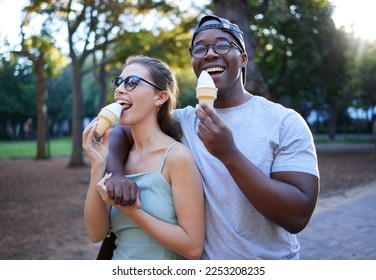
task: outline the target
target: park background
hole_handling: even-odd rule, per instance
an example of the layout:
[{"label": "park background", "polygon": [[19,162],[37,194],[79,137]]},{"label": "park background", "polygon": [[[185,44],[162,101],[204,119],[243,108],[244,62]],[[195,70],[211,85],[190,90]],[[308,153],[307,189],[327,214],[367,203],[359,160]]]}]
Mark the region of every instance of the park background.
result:
[{"label": "park background", "polygon": [[[162,59],[172,66],[178,77],[180,93],[179,106],[195,105],[195,78],[190,65],[189,47],[192,29],[202,14],[211,13],[225,17],[238,24],[243,31],[249,57],[246,88],[251,93],[262,96],[296,110],[304,117],[312,131],[317,145],[322,184],[322,197],[345,194],[348,188],[360,188],[376,181],[375,119],[376,113],[376,47],[375,18],[370,14],[376,5],[371,1],[283,0],[279,1],[264,0],[208,1],[130,1],[82,0],[64,1],[18,1],[0,0],[2,17],[0,36],[0,202],[3,210],[0,216],[1,226],[0,234],[2,251],[0,259],[77,259],[94,258],[97,248],[86,239],[82,217],[82,212],[88,180],[89,170],[81,145],[82,130],[87,122],[96,116],[101,108],[112,101],[111,78],[118,76],[127,57],[134,54],[144,54]],[[347,3],[347,14],[336,14],[337,4],[339,8]]]}]

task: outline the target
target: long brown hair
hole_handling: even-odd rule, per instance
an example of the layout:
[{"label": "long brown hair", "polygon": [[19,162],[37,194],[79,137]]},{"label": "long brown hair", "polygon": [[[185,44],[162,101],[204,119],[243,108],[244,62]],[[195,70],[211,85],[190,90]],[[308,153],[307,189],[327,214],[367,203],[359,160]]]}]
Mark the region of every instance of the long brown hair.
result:
[{"label": "long brown hair", "polygon": [[172,69],[164,62],[160,60],[146,56],[140,55],[137,56],[132,56],[128,57],[126,61],[125,66],[135,63],[140,64],[146,66],[153,80],[155,85],[159,88],[168,92],[168,97],[166,101],[159,107],[157,114],[157,121],[162,131],[179,142],[182,134],[181,129],[178,122],[173,116],[173,112],[176,107],[178,95],[178,90],[177,81],[174,73]]}]

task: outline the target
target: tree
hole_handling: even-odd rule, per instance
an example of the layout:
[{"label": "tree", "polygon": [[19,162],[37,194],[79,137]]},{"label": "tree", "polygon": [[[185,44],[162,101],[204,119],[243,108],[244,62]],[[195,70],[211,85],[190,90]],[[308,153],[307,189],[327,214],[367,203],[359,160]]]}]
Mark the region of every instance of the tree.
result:
[{"label": "tree", "polygon": [[274,101],[296,109],[306,118],[312,110],[321,110],[325,107],[328,117],[328,123],[331,138],[335,136],[338,115],[346,108],[346,99],[343,95],[344,83],[346,79],[346,73],[345,69],[347,44],[345,36],[337,30],[332,19],[332,10],[328,0],[288,0],[280,1],[262,0],[238,0],[234,1],[214,0],[214,10],[216,14],[226,17],[238,24],[243,31],[245,40],[248,44],[247,52],[249,57],[247,81],[253,86],[247,86],[248,90],[255,94],[263,95]]},{"label": "tree", "polygon": [[[84,72],[83,67],[87,58],[92,55],[95,70],[100,69],[95,74],[100,94],[98,108],[102,106],[106,89],[107,72],[106,65],[108,65],[107,56],[107,52],[112,44],[122,39],[124,34],[129,33],[137,34],[142,28],[144,16],[153,13],[156,18],[160,15],[168,15],[176,21],[176,16],[173,18],[175,6],[166,4],[164,1],[147,1],[143,2],[123,1],[93,0],[79,0],[57,1],[33,0],[29,7],[30,9],[48,17],[50,23],[58,24],[61,27],[65,25],[67,32],[67,40],[69,47],[69,56],[71,64],[72,74],[72,153],[68,167],[80,166],[84,165],[81,140],[83,125],[82,121],[83,117],[83,102],[82,79]],[[157,27],[152,30],[155,35],[158,31]],[[98,64],[97,55],[101,60]],[[59,33],[65,30],[60,28]]]},{"label": "tree", "polygon": [[49,157],[46,148],[46,118],[47,114],[46,97],[46,80],[50,77],[57,74],[60,69],[66,62],[55,46],[53,38],[50,34],[47,23],[49,19],[47,18],[42,26],[39,35],[31,35],[26,39],[25,30],[30,24],[31,20],[35,14],[35,7],[31,5],[32,6],[25,7],[24,12],[23,20],[20,27],[21,33],[21,54],[31,61],[33,65],[33,70],[36,77],[36,101],[37,123],[37,152],[36,159],[45,159]]},{"label": "tree", "polygon": [[54,46],[51,41],[46,40],[47,37],[32,36],[29,40],[26,40],[23,31],[22,33],[22,43],[21,41],[22,48],[21,53],[33,62],[33,67],[36,77],[36,101],[37,123],[37,152],[36,159],[45,159],[49,157],[46,148],[46,118],[47,114],[46,97],[47,94],[46,81],[51,72],[45,69],[51,69],[55,63],[47,63],[48,57],[53,52]]},{"label": "tree", "polygon": [[46,150],[46,117],[47,109],[45,104],[46,90],[45,84],[46,78],[44,69],[45,61],[45,50],[43,45],[44,41],[39,41],[39,37],[34,37],[35,42],[38,49],[38,54],[33,54],[26,46],[24,36],[22,36],[22,54],[26,56],[29,60],[33,62],[34,67],[34,71],[36,75],[36,89],[37,123],[37,152],[36,159],[45,159],[49,157]]},{"label": "tree", "polygon": [[[98,50],[103,49],[109,44],[116,41],[115,30],[120,24],[119,17],[126,7],[124,2],[102,0],[98,1],[91,0],[87,1],[71,1],[61,3],[59,0],[56,4],[56,11],[63,12],[61,18],[66,24],[68,32],[69,56],[71,60],[72,70],[72,95],[73,99],[72,106],[72,142],[73,144],[69,167],[84,166],[82,151],[82,142],[81,138],[83,127],[82,118],[83,107],[82,78],[82,68],[86,59]],[[113,37],[109,39],[111,32]],[[79,48],[79,42],[82,48]]]},{"label": "tree", "polygon": [[214,13],[219,16],[224,17],[237,24],[244,33],[243,37],[246,44],[246,49],[249,59],[247,65],[247,78],[246,89],[255,94],[259,95],[268,96],[269,92],[268,86],[263,77],[255,61],[257,44],[254,31],[249,28],[252,17],[253,19],[256,15],[265,13],[269,6],[269,1],[265,0],[261,2],[257,1],[237,0],[232,1],[222,0],[213,0],[214,8]]},{"label": "tree", "polygon": [[[146,13],[159,7],[162,8],[161,13],[165,13],[169,11],[169,6],[163,2],[160,3],[151,1],[140,2],[135,7],[132,1],[116,1],[100,0],[76,1],[70,0],[66,4],[62,3],[59,10],[65,11],[62,19],[66,22],[68,30],[69,55],[71,60],[72,68],[72,94],[73,98],[72,121],[72,131],[73,147],[69,167],[81,166],[84,165],[81,145],[82,147],[81,139],[83,127],[82,120],[82,68],[86,58],[91,55],[95,55],[98,50],[102,50],[102,60],[99,75],[96,75],[101,96],[99,107],[104,99],[106,84],[106,72],[104,68],[106,57],[106,51],[109,46],[121,39],[121,34],[126,33],[126,29],[118,28],[124,25],[124,19],[130,29],[135,28],[130,23],[134,21],[135,13]],[[84,44],[81,49],[77,48],[76,39]]]}]

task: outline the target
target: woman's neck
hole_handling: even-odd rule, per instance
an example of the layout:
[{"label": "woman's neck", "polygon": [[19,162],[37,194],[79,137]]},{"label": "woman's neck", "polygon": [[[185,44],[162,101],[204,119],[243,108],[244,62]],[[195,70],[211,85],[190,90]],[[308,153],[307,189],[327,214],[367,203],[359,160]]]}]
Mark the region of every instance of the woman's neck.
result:
[{"label": "woman's neck", "polygon": [[144,149],[146,149],[157,146],[164,145],[170,141],[170,137],[163,133],[156,121],[152,121],[147,123],[145,122],[135,125],[131,127],[133,139],[134,139],[134,149],[140,152]]}]

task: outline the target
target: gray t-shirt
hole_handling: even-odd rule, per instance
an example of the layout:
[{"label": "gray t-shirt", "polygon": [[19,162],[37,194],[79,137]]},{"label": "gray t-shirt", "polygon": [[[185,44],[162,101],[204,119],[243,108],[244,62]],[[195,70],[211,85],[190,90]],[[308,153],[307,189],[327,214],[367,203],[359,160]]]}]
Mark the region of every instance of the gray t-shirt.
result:
[{"label": "gray t-shirt", "polygon": [[[203,259],[298,259],[300,247],[295,235],[269,221],[253,207],[236,184],[223,164],[209,153],[197,135],[198,121],[193,106],[175,110],[175,117],[179,120],[183,133],[182,142],[190,148],[194,156],[202,177],[204,187],[205,197],[206,237]],[[262,97],[254,96],[251,100],[239,106],[223,109],[215,109],[218,115],[232,131],[235,143],[240,151],[268,177],[272,172],[285,171],[293,171],[304,172],[319,176],[316,153],[312,135],[304,119],[295,111],[269,101]]]}]

